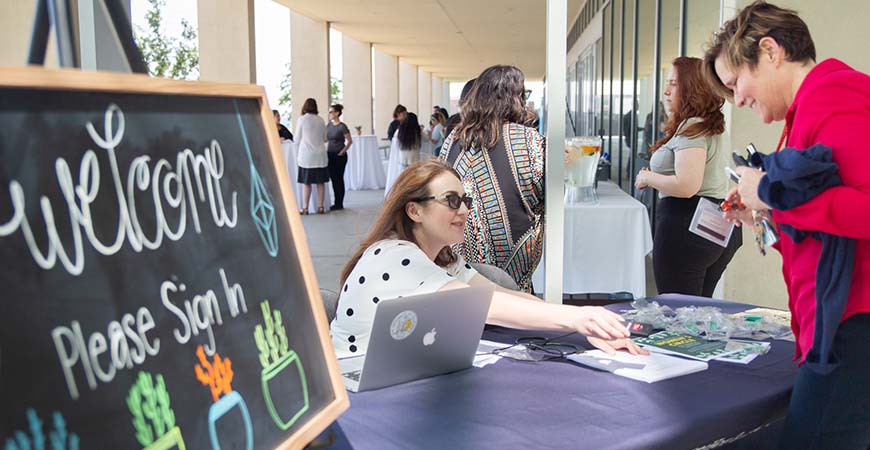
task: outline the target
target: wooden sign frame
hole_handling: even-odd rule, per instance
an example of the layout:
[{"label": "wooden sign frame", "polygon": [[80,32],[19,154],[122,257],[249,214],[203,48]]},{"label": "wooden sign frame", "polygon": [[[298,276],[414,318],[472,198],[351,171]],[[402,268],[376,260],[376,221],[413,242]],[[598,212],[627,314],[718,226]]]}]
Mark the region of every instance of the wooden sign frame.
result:
[{"label": "wooden sign frame", "polygon": [[323,358],[328,368],[329,382],[334,399],[288,437],[277,448],[283,449],[296,449],[304,447],[330,425],[350,404],[343,384],[329,331],[329,326],[310,256],[304,229],[298,212],[290,179],[286,174],[286,165],[264,89],[255,85],[183,81],[155,78],[138,74],[122,74],[103,72],[88,72],[71,69],[47,69],[39,67],[24,67],[20,68],[0,68],[0,87],[109,93],[174,95],[181,96],[207,96],[257,100],[264,130],[274,130],[265,134],[271,156],[271,163],[278,174],[278,185],[283,205],[287,213],[286,219],[290,229],[307,295],[314,318]]}]

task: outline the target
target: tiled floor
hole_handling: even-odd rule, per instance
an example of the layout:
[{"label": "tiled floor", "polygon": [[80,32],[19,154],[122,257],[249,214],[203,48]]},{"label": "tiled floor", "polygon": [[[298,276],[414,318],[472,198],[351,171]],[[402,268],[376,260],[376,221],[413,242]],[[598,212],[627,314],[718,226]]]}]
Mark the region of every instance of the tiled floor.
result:
[{"label": "tiled floor", "polygon": [[[318,282],[320,288],[338,291],[340,272],[373,223],[383,202],[383,190],[371,190],[369,191],[349,191],[346,196],[344,210],[321,215],[302,216],[302,221],[305,229]],[[647,257],[647,295],[655,295],[655,285],[652,278],[650,257]]]}]

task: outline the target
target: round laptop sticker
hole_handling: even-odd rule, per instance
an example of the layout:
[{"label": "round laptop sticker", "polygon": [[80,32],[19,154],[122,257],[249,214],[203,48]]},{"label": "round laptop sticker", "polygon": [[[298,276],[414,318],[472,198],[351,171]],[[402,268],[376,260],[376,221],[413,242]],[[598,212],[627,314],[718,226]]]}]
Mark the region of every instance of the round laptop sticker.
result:
[{"label": "round laptop sticker", "polygon": [[407,310],[398,314],[392,321],[390,328],[390,334],[393,339],[398,340],[402,340],[410,336],[416,327],[418,322],[417,315],[413,311]]}]

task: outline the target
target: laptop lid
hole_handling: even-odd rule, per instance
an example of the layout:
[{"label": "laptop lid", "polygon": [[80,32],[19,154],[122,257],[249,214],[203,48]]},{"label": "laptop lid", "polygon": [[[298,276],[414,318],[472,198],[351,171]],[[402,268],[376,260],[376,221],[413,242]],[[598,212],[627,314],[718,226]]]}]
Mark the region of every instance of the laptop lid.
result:
[{"label": "laptop lid", "polygon": [[468,368],[472,365],[491,302],[493,286],[472,286],[466,288],[456,289],[383,301],[378,304],[368,347],[355,391],[374,389]]}]

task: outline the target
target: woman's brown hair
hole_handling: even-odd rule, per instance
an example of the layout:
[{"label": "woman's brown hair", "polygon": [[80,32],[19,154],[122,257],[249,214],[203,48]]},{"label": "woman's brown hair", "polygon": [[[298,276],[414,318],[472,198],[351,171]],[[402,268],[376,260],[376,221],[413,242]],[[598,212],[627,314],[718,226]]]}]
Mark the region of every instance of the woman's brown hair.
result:
[{"label": "woman's brown hair", "polygon": [[[459,179],[458,174],[450,167],[439,160],[429,160],[415,163],[406,168],[397,178],[387,197],[379,215],[371,229],[342,271],[340,279],[340,286],[344,285],[349,275],[355,267],[365,250],[378,241],[392,238],[417,243],[413,233],[414,222],[408,216],[405,209],[407,203],[432,195],[428,187],[430,182],[443,173],[449,173]],[[446,246],[440,252],[435,260],[436,264],[442,267],[448,266],[458,259],[450,247]]]},{"label": "woman's brown hair", "polygon": [[779,7],[761,0],[757,0],[744,8],[732,20],[725,22],[709,44],[704,56],[704,74],[709,85],[725,98],[732,98],[733,92],[721,82],[715,70],[715,61],[723,54],[728,66],[735,69],[746,63],[750,69],[755,69],[759,60],[759,41],[765,37],[771,37],[784,49],[786,61],[804,63],[816,60],[815,47],[806,23],[799,17],[796,11]]},{"label": "woman's brown hair", "polygon": [[312,98],[307,98],[304,103],[301,112],[303,115],[309,113],[316,115],[318,114],[318,110],[316,101]]},{"label": "woman's brown hair", "polygon": [[459,141],[466,148],[489,149],[496,145],[502,125],[506,123],[523,123],[526,116],[524,104],[525,89],[523,72],[514,66],[497,65],[486,69],[478,76],[464,100],[460,101],[461,123],[454,129]]},{"label": "woman's brown hair", "polygon": [[[680,135],[691,137],[703,136],[707,137],[721,134],[724,130],[724,116],[720,110],[724,103],[724,98],[711,91],[703,77],[702,68],[703,61],[698,58],[681,56],[673,60],[673,66],[677,74],[677,85],[679,104],[676,111],[672,111],[664,127],[664,136],[654,146],[652,151],[656,150],[671,139],[679,131]],[[689,118],[699,118],[702,120],[682,129],[678,128]]]}]

